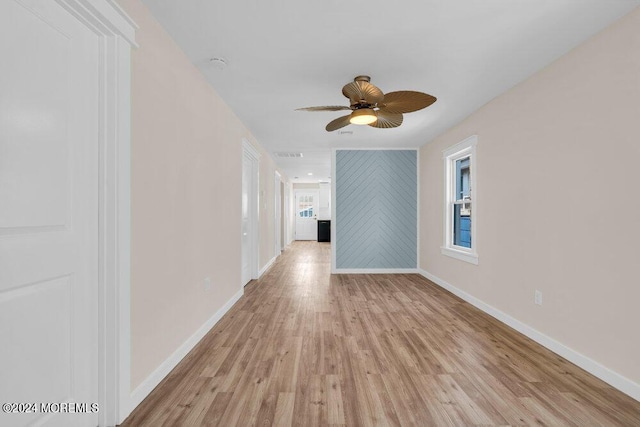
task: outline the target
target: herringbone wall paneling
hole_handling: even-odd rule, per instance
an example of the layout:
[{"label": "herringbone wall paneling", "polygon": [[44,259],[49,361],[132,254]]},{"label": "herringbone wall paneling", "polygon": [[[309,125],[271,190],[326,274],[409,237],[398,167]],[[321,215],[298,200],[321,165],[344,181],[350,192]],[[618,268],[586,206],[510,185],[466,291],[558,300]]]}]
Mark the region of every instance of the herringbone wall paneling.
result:
[{"label": "herringbone wall paneling", "polygon": [[336,267],[340,269],[370,269],[417,268],[417,150],[336,150]]}]

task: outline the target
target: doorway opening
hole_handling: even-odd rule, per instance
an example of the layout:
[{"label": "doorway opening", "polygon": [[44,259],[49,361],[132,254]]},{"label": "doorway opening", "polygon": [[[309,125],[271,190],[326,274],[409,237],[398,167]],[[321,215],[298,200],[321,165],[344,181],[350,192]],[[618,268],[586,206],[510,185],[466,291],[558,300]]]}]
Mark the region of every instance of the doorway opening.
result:
[{"label": "doorway opening", "polygon": [[243,139],[242,143],[243,147],[242,210],[241,240],[242,244],[242,259],[241,286],[245,286],[250,280],[259,278],[259,269],[258,265],[259,229],[258,215],[259,211],[259,164],[260,154],[247,140]]}]

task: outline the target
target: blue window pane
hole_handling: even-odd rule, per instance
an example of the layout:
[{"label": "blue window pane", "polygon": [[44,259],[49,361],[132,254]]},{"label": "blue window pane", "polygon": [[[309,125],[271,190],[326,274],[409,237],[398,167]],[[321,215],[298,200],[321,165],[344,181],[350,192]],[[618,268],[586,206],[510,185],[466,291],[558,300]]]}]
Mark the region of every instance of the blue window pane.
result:
[{"label": "blue window pane", "polygon": [[470,196],[470,158],[468,157],[456,161],[456,200],[462,200]]},{"label": "blue window pane", "polygon": [[454,245],[469,248],[471,248],[471,227],[470,204],[466,210],[462,205],[454,205],[454,211],[453,213],[454,217],[453,241]]}]

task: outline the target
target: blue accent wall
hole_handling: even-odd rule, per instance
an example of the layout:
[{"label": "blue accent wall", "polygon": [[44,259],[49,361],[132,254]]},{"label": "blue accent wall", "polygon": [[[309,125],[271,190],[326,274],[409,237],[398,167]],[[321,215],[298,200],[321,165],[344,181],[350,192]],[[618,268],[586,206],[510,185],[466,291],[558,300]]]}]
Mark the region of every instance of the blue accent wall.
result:
[{"label": "blue accent wall", "polygon": [[417,150],[336,150],[335,186],[336,190],[336,216],[335,220],[336,234],[336,269],[368,269],[417,268]]}]

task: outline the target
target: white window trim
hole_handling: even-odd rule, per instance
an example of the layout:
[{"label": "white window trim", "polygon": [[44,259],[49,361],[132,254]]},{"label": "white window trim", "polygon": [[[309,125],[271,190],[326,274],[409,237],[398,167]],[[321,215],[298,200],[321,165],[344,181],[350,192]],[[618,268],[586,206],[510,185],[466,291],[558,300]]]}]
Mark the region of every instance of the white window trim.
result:
[{"label": "white window trim", "polygon": [[[441,254],[448,256],[477,265],[479,261],[477,250],[477,205],[478,195],[476,183],[477,170],[476,165],[476,146],[478,141],[477,134],[469,137],[457,144],[443,151],[444,171],[445,175],[444,184],[445,184],[444,193],[443,245],[441,248]],[[461,247],[453,244],[452,204],[450,198],[452,197],[454,185],[453,171],[456,160],[470,156],[471,178],[471,236],[472,248]]]}]

